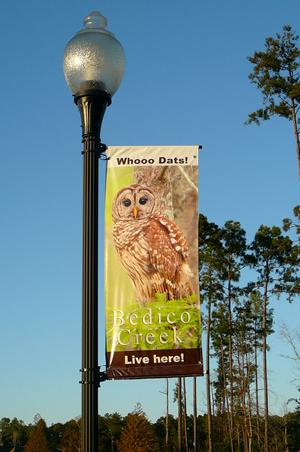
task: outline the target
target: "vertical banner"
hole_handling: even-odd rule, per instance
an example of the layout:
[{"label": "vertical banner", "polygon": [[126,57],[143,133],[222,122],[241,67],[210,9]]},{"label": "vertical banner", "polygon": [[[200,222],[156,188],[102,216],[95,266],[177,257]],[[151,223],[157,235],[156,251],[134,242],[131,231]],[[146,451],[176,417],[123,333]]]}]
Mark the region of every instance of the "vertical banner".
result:
[{"label": "vertical banner", "polygon": [[108,149],[105,219],[105,291],[107,375],[109,379],[143,378],[202,375],[201,332],[198,279],[198,146],[181,146],[135,147],[112,147]]}]

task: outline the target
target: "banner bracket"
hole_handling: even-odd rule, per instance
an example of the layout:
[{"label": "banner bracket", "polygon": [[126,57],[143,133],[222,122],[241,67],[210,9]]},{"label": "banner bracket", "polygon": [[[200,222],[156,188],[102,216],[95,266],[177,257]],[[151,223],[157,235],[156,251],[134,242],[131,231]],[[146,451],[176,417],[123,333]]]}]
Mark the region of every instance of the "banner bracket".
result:
[{"label": "banner bracket", "polygon": [[107,373],[105,372],[101,372],[99,366],[96,368],[83,368],[79,370],[82,374],[82,379],[79,383],[84,385],[89,384],[93,384],[95,383],[99,385],[100,387],[100,383],[108,379],[107,377]]},{"label": "banner bracket", "polygon": [[107,380],[108,378],[107,374],[104,370],[103,372],[99,372],[99,383],[101,383]]}]

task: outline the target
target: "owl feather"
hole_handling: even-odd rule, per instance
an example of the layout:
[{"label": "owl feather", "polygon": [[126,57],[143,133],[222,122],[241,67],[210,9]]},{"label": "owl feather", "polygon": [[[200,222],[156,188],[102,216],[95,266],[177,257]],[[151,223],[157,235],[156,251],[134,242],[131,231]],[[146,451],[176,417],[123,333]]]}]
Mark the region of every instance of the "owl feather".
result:
[{"label": "owl feather", "polygon": [[188,247],[184,235],[176,224],[160,212],[159,202],[150,188],[137,184],[122,189],[116,196],[113,205],[113,218],[114,222],[113,233],[114,244],[122,264],[135,288],[137,299],[141,302],[153,300],[157,293],[164,293],[168,300],[180,299],[193,294],[192,281],[193,274],[188,264]]}]

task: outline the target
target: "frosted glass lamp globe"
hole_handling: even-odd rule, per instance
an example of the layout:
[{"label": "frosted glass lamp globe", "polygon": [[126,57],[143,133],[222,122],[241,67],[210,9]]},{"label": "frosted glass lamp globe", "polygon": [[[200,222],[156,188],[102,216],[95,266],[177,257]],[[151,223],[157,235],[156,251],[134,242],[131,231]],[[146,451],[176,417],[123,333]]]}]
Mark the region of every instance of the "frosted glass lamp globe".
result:
[{"label": "frosted glass lamp globe", "polygon": [[88,91],[103,91],[112,96],[117,90],[123,78],[125,63],[124,50],[120,43],[111,32],[106,30],[107,20],[98,11],[94,11],[84,18],[84,22],[85,28],[80,31],[70,40],[66,46],[64,54],[64,72],[65,78],[72,92],[75,96],[83,94]]}]

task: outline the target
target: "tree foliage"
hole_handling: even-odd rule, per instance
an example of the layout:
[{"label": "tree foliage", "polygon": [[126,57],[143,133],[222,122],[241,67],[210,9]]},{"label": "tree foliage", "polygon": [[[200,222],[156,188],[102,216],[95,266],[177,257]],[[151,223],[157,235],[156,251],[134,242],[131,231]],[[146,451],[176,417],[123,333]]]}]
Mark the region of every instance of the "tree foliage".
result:
[{"label": "tree foliage", "polygon": [[266,38],[264,51],[257,51],[251,56],[247,58],[253,66],[252,71],[249,76],[250,81],[257,86],[263,96],[263,106],[255,111],[249,114],[246,124],[255,123],[258,125],[263,121],[268,120],[274,116],[282,117],[292,121],[297,154],[298,171],[300,176],[300,156],[299,127],[300,121],[298,116],[300,105],[300,50],[298,46],[298,41],[299,37],[292,29],[290,25],[285,25],[281,34],[277,33],[275,37],[270,37]]},{"label": "tree foliage", "polygon": [[[273,299],[279,298],[292,302],[300,293],[300,206],[295,206],[293,219],[285,218],[281,227],[263,225],[259,227],[253,240],[249,243],[244,230],[238,221],[228,221],[221,227],[200,214],[199,225],[200,294],[203,307],[206,338],[206,356],[205,360],[207,389],[207,413],[197,417],[197,452],[236,451],[251,452],[262,451],[277,452],[299,450],[300,403],[298,391],[292,388],[290,396],[296,410],[280,416],[273,416],[268,413],[267,354],[269,347],[269,337],[273,332]],[[98,417],[99,435],[99,452],[113,451],[118,452],[166,452],[166,417],[161,417],[154,424],[148,420],[139,403],[133,412],[123,418],[118,412]],[[3,418],[0,422],[0,452],[16,451],[61,452],[80,452],[80,418],[47,427],[41,416],[36,416],[34,425],[26,425],[18,419]],[[184,391],[177,391],[178,387],[174,383],[175,391],[174,404],[179,397],[183,422],[168,414],[168,452],[177,452],[179,425],[183,433],[182,450],[193,450],[193,416],[186,413]],[[299,337],[285,329],[283,335],[292,349],[291,358],[299,362]]]},{"label": "tree foliage", "polygon": [[125,426],[117,445],[119,452],[130,452],[134,451],[139,452],[152,452],[157,449],[157,444],[155,436],[154,431],[151,424],[146,417],[144,412],[140,409],[137,409],[128,415],[125,422]]},{"label": "tree foliage", "polygon": [[[267,353],[269,349],[267,338],[273,331],[273,310],[270,303],[274,297],[283,297],[290,302],[299,294],[300,251],[297,237],[290,237],[287,233],[298,229],[300,209],[294,208],[296,220],[284,219],[285,228],[264,226],[259,227],[252,242],[246,243],[246,233],[237,221],[227,221],[222,228],[211,223],[202,215],[199,222],[200,297],[206,308],[206,360],[208,431],[208,439],[207,450],[225,450],[234,451],[241,447],[246,452],[253,450],[274,450],[272,431],[268,409]],[[213,373],[210,369],[211,357],[217,365]],[[277,444],[283,444],[281,435]],[[264,379],[261,385],[261,373]]]},{"label": "tree foliage", "polygon": [[30,430],[27,443],[26,443],[24,451],[27,452],[50,452],[49,443],[48,444],[47,433],[47,429],[45,421],[41,418],[34,427]]},{"label": "tree foliage", "polygon": [[76,420],[72,419],[64,425],[63,433],[59,443],[62,452],[80,452],[80,422]]}]

